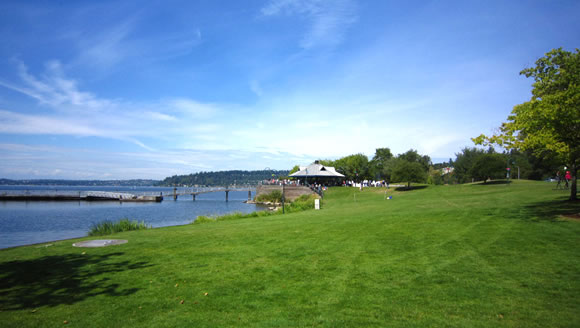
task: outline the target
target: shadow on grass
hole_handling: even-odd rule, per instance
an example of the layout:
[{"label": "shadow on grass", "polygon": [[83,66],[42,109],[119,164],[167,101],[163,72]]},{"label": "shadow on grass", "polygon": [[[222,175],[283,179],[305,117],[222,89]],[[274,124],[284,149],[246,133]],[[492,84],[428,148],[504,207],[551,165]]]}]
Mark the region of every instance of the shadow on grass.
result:
[{"label": "shadow on grass", "polygon": [[428,187],[429,186],[412,186],[408,187],[399,187],[395,188],[395,191],[408,191],[424,189]]},{"label": "shadow on grass", "polygon": [[557,219],[561,216],[572,216],[576,215],[580,213],[580,201],[558,200],[553,201],[549,201],[536,203],[524,206],[524,210],[526,211],[528,215],[536,217],[540,220],[549,220],[555,222],[562,222]]},{"label": "shadow on grass", "polygon": [[48,256],[36,259],[0,263],[0,310],[7,310],[31,309],[43,306],[57,306],[62,304],[69,305],[97,295],[116,296],[125,296],[138,292],[137,288],[124,289],[117,283],[111,282],[106,274],[123,271],[139,269],[152,266],[144,262],[115,261],[115,257],[125,254],[118,252],[104,255],[81,255],[73,254],[54,256]]},{"label": "shadow on grass", "polygon": [[492,181],[476,183],[472,185],[477,186],[484,186],[501,185],[505,185],[510,184],[512,183],[511,179],[510,181],[502,180],[492,180]]}]

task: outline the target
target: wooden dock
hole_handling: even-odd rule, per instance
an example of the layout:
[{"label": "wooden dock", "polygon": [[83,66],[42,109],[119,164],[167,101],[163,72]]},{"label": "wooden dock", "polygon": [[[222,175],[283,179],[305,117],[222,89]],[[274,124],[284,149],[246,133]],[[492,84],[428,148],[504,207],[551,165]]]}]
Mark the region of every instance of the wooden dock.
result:
[{"label": "wooden dock", "polygon": [[0,191],[0,201],[109,201],[132,202],[161,202],[164,198],[161,196],[147,195],[138,195],[129,193],[94,191],[50,191],[36,190],[34,191]]},{"label": "wooden dock", "polygon": [[112,192],[102,191],[78,191],[56,190],[0,190],[0,201],[109,201],[132,202],[161,202],[166,197],[177,200],[179,196],[191,196],[194,202],[197,195],[214,192],[224,192],[226,203],[229,199],[229,191],[248,191],[248,200],[251,200],[252,187],[201,187],[203,188],[182,189],[174,188],[173,191],[156,193],[149,192],[145,193]]},{"label": "wooden dock", "polygon": [[177,200],[179,196],[191,196],[193,201],[196,201],[196,196],[201,194],[215,192],[225,192],[225,201],[227,202],[229,199],[229,191],[248,191],[248,200],[252,200],[251,193],[254,188],[248,187],[207,187],[205,188],[200,188],[188,190],[178,190],[175,187],[172,192],[162,193],[162,196],[171,197],[175,200]]}]

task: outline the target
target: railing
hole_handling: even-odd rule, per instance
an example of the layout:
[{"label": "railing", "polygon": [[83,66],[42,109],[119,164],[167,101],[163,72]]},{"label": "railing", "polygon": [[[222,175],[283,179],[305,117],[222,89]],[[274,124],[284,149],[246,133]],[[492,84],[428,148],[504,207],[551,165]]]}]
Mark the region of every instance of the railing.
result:
[{"label": "railing", "polygon": [[193,195],[195,201],[195,195],[213,192],[225,192],[227,201],[229,191],[246,191],[250,194],[255,191],[256,187],[244,186],[229,186],[227,187],[207,187],[185,188],[174,188],[173,190],[155,191],[97,191],[61,190],[57,189],[45,190],[0,190],[0,198],[7,199],[40,199],[44,198],[55,199],[77,199],[81,200],[98,199],[107,200],[105,199],[126,200],[141,200],[148,198],[162,199],[163,196],[167,197],[172,196],[175,200],[177,196],[189,195]]},{"label": "railing", "polygon": [[162,195],[182,195],[197,194],[213,192],[237,191],[255,191],[256,187],[254,186],[233,186],[223,187],[220,186],[216,187],[205,187],[183,188],[175,188],[174,190],[162,191]]}]

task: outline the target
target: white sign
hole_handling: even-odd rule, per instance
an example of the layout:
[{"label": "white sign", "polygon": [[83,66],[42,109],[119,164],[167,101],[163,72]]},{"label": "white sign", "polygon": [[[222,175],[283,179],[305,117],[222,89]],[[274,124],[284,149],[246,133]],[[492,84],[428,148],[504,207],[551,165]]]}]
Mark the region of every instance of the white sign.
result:
[{"label": "white sign", "polygon": [[320,201],[319,199],[315,199],[315,210],[319,210],[320,208]]}]

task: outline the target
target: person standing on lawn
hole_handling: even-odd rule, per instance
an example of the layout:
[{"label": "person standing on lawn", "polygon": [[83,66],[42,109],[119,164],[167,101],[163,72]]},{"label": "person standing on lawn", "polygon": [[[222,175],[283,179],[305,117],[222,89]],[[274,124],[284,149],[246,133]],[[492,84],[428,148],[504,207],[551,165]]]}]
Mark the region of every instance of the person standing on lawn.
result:
[{"label": "person standing on lawn", "polygon": [[569,182],[571,179],[571,175],[569,170],[568,169],[565,173],[565,187],[568,188],[569,186]]}]

